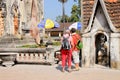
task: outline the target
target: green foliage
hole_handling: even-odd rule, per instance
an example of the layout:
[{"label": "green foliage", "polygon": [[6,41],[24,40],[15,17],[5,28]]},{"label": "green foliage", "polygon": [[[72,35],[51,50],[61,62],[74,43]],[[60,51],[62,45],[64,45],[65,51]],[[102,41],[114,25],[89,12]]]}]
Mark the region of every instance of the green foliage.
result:
[{"label": "green foliage", "polygon": [[[16,47],[19,48],[45,48],[46,47],[45,44],[41,44],[41,45],[34,44],[30,45],[31,44],[24,44],[26,45],[18,46]],[[55,46],[60,46],[61,44],[61,42],[59,41],[54,41],[53,44]]]},{"label": "green foliage", "polygon": [[79,16],[77,14],[73,14],[73,16],[72,14],[69,20],[71,21],[69,22],[75,22],[79,21]]},{"label": "green foliage", "polygon": [[53,45],[57,46],[61,45],[61,42],[60,41],[56,41],[52,43],[54,44]]},{"label": "green foliage", "polygon": [[79,21],[79,15],[78,6],[74,4],[72,8],[70,20],[71,22],[75,22]]},{"label": "green foliage", "polygon": [[37,48],[39,46],[35,44],[33,45],[26,44],[26,45],[19,46],[16,48]]},{"label": "green foliage", "polygon": [[61,22],[62,16],[57,16],[56,18],[56,22]]},{"label": "green foliage", "polygon": [[44,45],[39,45],[35,44],[31,45],[27,44],[25,45],[19,46],[16,48],[44,48],[46,46]]},{"label": "green foliage", "polygon": [[[71,17],[67,16],[67,14],[64,15],[64,19],[63,20],[63,16],[57,16],[56,19],[57,22],[64,22],[62,21],[67,22],[75,22],[80,21],[81,14],[81,10],[80,5],[81,0],[78,0],[78,4],[77,6],[75,3],[72,7],[71,12],[71,16],[69,16]],[[68,2],[65,0],[66,1],[64,2],[64,0],[58,0],[59,1],[62,3],[63,3]],[[73,0],[76,1],[77,1],[77,0]]]},{"label": "green foliage", "polygon": [[69,22],[70,20],[69,21],[69,16],[65,15],[64,14],[64,18],[63,20],[63,16],[60,21],[61,22],[65,21],[63,22]]},{"label": "green foliage", "polygon": [[78,11],[78,7],[75,3],[72,7],[71,15],[72,14],[74,14],[78,12],[77,9]]}]

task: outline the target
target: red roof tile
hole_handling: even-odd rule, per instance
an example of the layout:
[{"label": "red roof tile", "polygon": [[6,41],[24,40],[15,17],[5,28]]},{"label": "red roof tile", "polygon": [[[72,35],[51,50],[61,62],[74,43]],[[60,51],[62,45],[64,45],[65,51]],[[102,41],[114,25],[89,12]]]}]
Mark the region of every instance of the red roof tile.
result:
[{"label": "red roof tile", "polygon": [[[104,0],[105,5],[108,13],[113,24],[115,28],[118,28],[116,29],[120,30],[120,0]],[[82,6],[82,13],[83,11],[82,16],[83,14],[82,18],[83,22],[82,20],[83,24],[84,29],[88,27],[88,25],[90,18],[92,14],[93,6],[95,2],[95,0],[83,0],[82,4],[81,2]]]},{"label": "red roof tile", "polygon": [[94,6],[94,0],[83,0],[82,4],[83,10],[83,25],[85,29],[88,25],[89,21],[89,20],[92,14],[93,4]]},{"label": "red roof tile", "polygon": [[[109,0],[111,1],[106,0],[108,1],[105,0],[105,3],[108,13],[113,24],[117,29],[120,29],[120,0],[116,0],[116,3],[115,0]],[[113,2],[112,3],[112,1],[113,1]]]}]

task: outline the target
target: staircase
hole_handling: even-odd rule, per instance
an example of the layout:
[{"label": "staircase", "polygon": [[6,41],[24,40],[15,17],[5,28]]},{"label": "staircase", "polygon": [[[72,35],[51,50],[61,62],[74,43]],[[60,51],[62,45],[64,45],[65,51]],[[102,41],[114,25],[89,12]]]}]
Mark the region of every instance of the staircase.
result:
[{"label": "staircase", "polygon": [[16,36],[11,34],[12,35],[7,34],[3,36],[0,38],[0,48],[14,48],[19,45],[27,44],[31,43],[31,44],[35,43],[34,39],[29,37],[30,38],[26,37],[23,37],[23,39],[21,39]]}]

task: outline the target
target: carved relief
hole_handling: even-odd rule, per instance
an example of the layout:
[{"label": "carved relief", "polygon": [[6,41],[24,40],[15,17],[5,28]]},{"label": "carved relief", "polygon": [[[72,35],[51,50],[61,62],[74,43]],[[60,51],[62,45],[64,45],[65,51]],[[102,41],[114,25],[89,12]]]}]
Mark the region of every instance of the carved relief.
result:
[{"label": "carved relief", "polygon": [[[4,31],[4,34],[20,34],[20,35],[22,34],[22,30],[24,29],[27,30],[25,29],[30,29],[30,22],[32,19],[37,20],[33,22],[37,22],[41,21],[42,17],[43,19],[43,14],[41,14],[41,12],[43,13],[43,0],[0,0],[0,6],[2,13],[0,13],[0,18],[2,22],[0,22],[0,33],[0,37],[3,33],[3,29]],[[2,26],[3,24],[3,27],[1,27]],[[4,29],[3,28],[4,26]]]},{"label": "carved relief", "polygon": [[12,12],[13,18],[14,30],[14,34],[18,34],[19,24],[19,14],[18,9],[17,2],[15,1],[12,6]]},{"label": "carved relief", "polygon": [[2,9],[0,9],[0,36],[2,36],[4,32],[4,20],[2,14]]}]

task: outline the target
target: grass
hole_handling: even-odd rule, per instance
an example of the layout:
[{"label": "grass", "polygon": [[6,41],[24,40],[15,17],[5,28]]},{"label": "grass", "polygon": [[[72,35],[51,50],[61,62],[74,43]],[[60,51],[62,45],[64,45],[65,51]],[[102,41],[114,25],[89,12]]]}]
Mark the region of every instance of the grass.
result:
[{"label": "grass", "polygon": [[45,48],[45,46],[43,45],[32,44],[34,45],[25,44],[27,45],[18,46],[17,48]]},{"label": "grass", "polygon": [[54,44],[53,45],[57,46],[61,45],[61,42],[60,41],[56,41],[52,43]]},{"label": "grass", "polygon": [[[16,47],[19,48],[45,48],[46,47],[45,44],[41,44],[41,45],[34,44],[30,45],[31,44],[24,44],[26,45],[18,46]],[[54,43],[53,41],[53,46],[57,46],[61,45],[60,41],[55,41]]]}]

